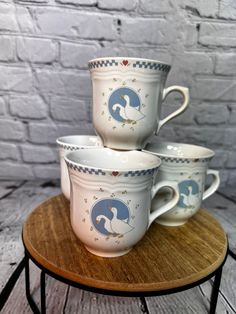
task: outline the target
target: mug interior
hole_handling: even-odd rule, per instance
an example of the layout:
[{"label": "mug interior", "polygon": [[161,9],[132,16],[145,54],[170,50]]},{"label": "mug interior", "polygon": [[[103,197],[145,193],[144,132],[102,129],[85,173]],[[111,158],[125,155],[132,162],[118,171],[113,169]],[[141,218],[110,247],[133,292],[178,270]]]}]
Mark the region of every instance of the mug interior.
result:
[{"label": "mug interior", "polygon": [[139,151],[117,151],[107,148],[96,148],[92,150],[85,149],[69,153],[65,158],[67,162],[84,167],[96,169],[101,169],[110,171],[144,170],[156,168],[160,166],[161,160],[156,156]]},{"label": "mug interior", "polygon": [[214,152],[211,150],[207,148],[200,146],[189,144],[182,143],[166,142],[161,142],[157,143],[151,143],[147,144],[147,145],[143,151],[154,153],[158,155],[158,156],[165,157],[182,158],[191,159],[210,158],[214,156]]},{"label": "mug interior", "polygon": [[83,135],[73,135],[69,136],[65,136],[61,137],[56,140],[57,144],[61,145],[78,146],[88,147],[93,146],[99,146],[97,145],[101,142],[99,138],[100,137],[95,136]]}]

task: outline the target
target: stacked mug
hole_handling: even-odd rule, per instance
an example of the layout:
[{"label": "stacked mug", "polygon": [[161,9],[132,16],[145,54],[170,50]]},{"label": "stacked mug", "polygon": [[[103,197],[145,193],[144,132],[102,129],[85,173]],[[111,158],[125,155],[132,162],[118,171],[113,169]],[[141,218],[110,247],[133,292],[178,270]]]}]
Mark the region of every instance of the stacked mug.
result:
[{"label": "stacked mug", "polygon": [[[171,66],[158,61],[146,59],[113,57],[94,59],[88,62],[91,75],[93,90],[93,125],[98,136],[67,136],[57,139],[60,151],[61,175],[61,185],[63,194],[70,200],[70,217],[72,229],[90,253],[105,257],[116,257],[126,254],[142,239],[149,227],[154,221],[167,226],[177,226],[182,225],[197,212],[201,205],[201,201],[215,192],[219,185],[219,176],[217,171],[208,169],[208,163],[215,154],[210,149],[198,146],[179,143],[158,142],[157,144],[150,142],[152,135],[157,135],[163,125],[186,110],[189,102],[189,94],[187,88],[179,86],[164,87]],[[182,95],[183,101],[178,109],[161,120],[161,105],[170,92],[177,92]],[[214,177],[211,186],[205,191],[205,181],[208,174]]]}]

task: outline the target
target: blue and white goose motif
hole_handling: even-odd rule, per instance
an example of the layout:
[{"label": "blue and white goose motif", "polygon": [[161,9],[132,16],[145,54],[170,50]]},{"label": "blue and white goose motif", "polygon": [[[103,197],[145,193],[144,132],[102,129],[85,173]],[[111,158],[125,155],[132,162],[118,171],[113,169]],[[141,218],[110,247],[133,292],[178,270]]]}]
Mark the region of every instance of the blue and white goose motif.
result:
[{"label": "blue and white goose motif", "polygon": [[145,116],[140,110],[135,107],[131,106],[130,101],[130,97],[127,95],[121,95],[121,99],[122,97],[125,101],[125,107],[124,107],[117,103],[113,105],[113,109],[115,112],[118,108],[120,116],[125,120],[134,124],[138,121],[144,118]]},{"label": "blue and white goose motif", "polygon": [[117,90],[113,91],[109,98],[108,103],[108,108],[111,115],[116,121],[124,123],[128,123],[135,124],[140,120],[144,118],[145,116],[141,111],[141,101],[139,96],[135,91],[130,88],[126,87],[121,87],[123,88],[118,88]]},{"label": "blue and white goose motif", "polygon": [[199,196],[199,187],[196,181],[192,180],[185,180],[179,183],[180,199],[177,205],[178,207],[185,208],[195,208],[198,204],[200,199]]},{"label": "blue and white goose motif", "polygon": [[111,235],[115,237],[123,237],[127,233],[135,228],[129,224],[130,213],[128,206],[122,201],[118,199],[110,198],[112,199],[103,199],[97,202],[93,207],[91,213],[91,218],[94,226],[97,231],[102,234],[106,236]]}]

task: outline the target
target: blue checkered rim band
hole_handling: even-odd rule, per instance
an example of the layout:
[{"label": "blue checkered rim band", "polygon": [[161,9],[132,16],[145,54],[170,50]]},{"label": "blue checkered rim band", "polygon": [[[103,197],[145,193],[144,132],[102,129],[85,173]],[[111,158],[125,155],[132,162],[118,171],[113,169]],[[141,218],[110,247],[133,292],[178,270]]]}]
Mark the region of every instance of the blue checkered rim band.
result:
[{"label": "blue checkered rim band", "polygon": [[74,170],[85,173],[93,174],[98,175],[103,175],[103,177],[106,173],[100,169],[93,169],[85,167],[78,166],[71,164],[67,162],[68,167]]},{"label": "blue checkered rim band", "polygon": [[118,62],[114,60],[110,59],[112,60],[102,60],[91,62],[88,63],[88,65],[89,69],[102,67],[117,66],[118,66]]},{"label": "blue checkered rim band", "polygon": [[[67,164],[69,168],[74,170],[77,171],[85,173],[93,174],[98,175],[106,175],[106,173],[101,169],[90,169],[86,167],[77,166],[70,163],[66,161]],[[148,174],[153,174],[156,169],[157,168],[153,168],[153,169],[144,170],[130,171],[124,173],[124,176],[127,177],[142,176]]]},{"label": "blue checkered rim band", "polygon": [[212,157],[200,159],[189,159],[169,157],[165,157],[159,156],[159,157],[162,161],[180,164],[184,163],[187,164],[196,162],[200,162],[205,163],[203,162],[208,162],[210,161]]},{"label": "blue checkered rim band", "polygon": [[125,173],[124,174],[125,178],[126,177],[132,176],[130,177],[138,176],[142,176],[148,174],[153,174],[156,169],[155,167],[154,169],[142,170],[133,171],[129,171]]},{"label": "blue checkered rim band", "polygon": [[169,72],[169,71],[171,67],[169,65],[158,63],[143,61],[136,61],[133,65],[134,68],[143,68],[148,69],[159,70],[165,72]]},{"label": "blue checkered rim band", "polygon": [[66,150],[74,151],[75,150],[84,149],[84,147],[79,147],[67,145],[62,144],[58,144],[61,145],[59,146],[65,149]]},{"label": "blue checkered rim band", "polygon": [[[143,61],[135,61],[132,66],[135,68],[139,68],[157,70],[162,71],[168,73],[171,67],[168,65],[159,63]],[[102,67],[118,66],[119,64],[120,63],[115,60],[111,60],[100,60],[88,63],[88,68],[90,69]]]}]

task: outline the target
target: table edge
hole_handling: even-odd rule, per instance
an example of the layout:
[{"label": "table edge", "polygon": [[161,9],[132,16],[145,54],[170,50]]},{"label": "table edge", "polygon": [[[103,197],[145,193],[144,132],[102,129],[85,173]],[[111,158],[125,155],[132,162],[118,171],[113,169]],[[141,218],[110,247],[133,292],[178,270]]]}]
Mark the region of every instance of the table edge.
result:
[{"label": "table edge", "polygon": [[[214,264],[210,265],[209,269],[206,276],[206,269],[205,269],[198,273],[184,278],[185,284],[181,284],[183,278],[175,280],[171,282],[152,283],[142,283],[133,285],[129,283],[121,283],[104,281],[98,280],[91,278],[82,277],[77,274],[59,268],[52,263],[49,262],[32,247],[30,243],[26,238],[24,234],[24,226],[29,217],[33,212],[27,217],[27,219],[23,225],[22,234],[22,239],[24,247],[26,252],[36,263],[41,269],[47,269],[52,273],[59,277],[63,280],[66,280],[93,288],[97,289],[113,291],[134,292],[150,292],[154,291],[159,292],[171,289],[178,289],[178,288],[193,284],[209,276],[215,272],[219,268],[223,265],[225,260],[227,256],[228,248],[228,240],[225,232],[218,220],[205,209],[200,208],[205,211],[207,211],[207,214],[213,217],[218,223],[224,233],[225,239],[225,247],[222,256]],[[45,203],[51,201],[61,195],[60,194],[46,200],[37,206],[35,210],[40,206]]]}]

